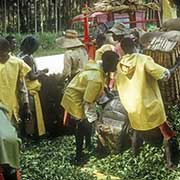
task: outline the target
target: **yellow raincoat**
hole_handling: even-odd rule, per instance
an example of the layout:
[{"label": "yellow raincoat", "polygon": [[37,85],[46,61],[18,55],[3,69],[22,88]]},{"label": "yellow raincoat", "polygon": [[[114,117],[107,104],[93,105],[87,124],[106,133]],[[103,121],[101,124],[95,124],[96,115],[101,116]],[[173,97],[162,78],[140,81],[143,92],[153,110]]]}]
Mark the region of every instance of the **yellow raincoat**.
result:
[{"label": "yellow raincoat", "polygon": [[84,102],[92,103],[96,101],[97,99],[101,94],[104,88],[105,78],[105,74],[99,64],[97,64],[93,61],[89,61],[86,65],[84,69],[75,76],[69,84],[66,89],[63,97],[61,103],[65,110],[73,116],[78,119],[82,119],[85,118],[84,109]]},{"label": "yellow raincoat", "polygon": [[128,54],[122,57],[122,59],[117,66],[117,87],[121,101],[128,113],[128,115],[132,128],[139,130],[149,130],[159,126],[166,120],[166,116],[157,80],[161,78],[163,74],[167,69],[155,63],[151,57],[141,54],[137,54],[135,53],[130,55]]},{"label": "yellow raincoat", "polygon": [[173,4],[172,0],[162,0],[162,5],[163,13],[162,17],[163,21],[164,22],[171,19],[176,18],[177,18],[176,7],[174,3]]},{"label": "yellow raincoat", "polygon": [[[17,117],[18,112],[18,107],[17,92],[17,86],[18,80],[26,76],[29,71],[30,71],[30,67],[23,61],[13,56],[10,56],[10,57],[6,63],[0,63],[0,102],[1,102],[8,108],[9,112],[9,118],[12,119],[12,115],[14,115],[14,117]],[[18,120],[18,118],[15,119]]]},{"label": "yellow raincoat", "polygon": [[104,52],[109,51],[115,51],[115,46],[114,46],[110,44],[104,44],[103,46],[96,50],[95,55],[95,61],[98,62],[98,61],[102,62],[102,56]]},{"label": "yellow raincoat", "polygon": [[37,123],[38,134],[39,136],[44,135],[46,131],[45,128],[44,120],[42,111],[41,104],[39,96],[39,93],[38,92],[40,91],[41,85],[38,80],[34,80],[32,81],[28,79],[26,79],[27,88],[30,95],[33,96],[34,100],[35,108]]}]

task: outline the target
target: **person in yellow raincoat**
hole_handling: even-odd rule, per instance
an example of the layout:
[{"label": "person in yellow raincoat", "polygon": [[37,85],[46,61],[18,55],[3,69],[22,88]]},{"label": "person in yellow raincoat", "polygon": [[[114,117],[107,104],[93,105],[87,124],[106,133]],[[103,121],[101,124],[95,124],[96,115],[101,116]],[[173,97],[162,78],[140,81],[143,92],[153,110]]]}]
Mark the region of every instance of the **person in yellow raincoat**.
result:
[{"label": "person in yellow raincoat", "polygon": [[[104,52],[109,51],[114,51],[115,53],[115,46],[106,41],[107,40],[105,35],[103,34],[99,34],[96,39],[97,50],[95,52],[95,61],[98,63],[102,63],[102,56]],[[108,88],[112,89],[114,85],[114,72],[111,72],[107,78],[107,84]]]},{"label": "person in yellow raincoat", "polygon": [[113,45],[109,44],[105,44],[103,45],[98,49],[96,50],[95,55],[95,61],[98,62],[102,62],[102,54],[106,51],[115,51],[115,47]]},{"label": "person in yellow raincoat", "polygon": [[162,21],[163,23],[168,20],[172,19],[177,18],[177,13],[176,8],[177,8],[173,0],[161,0],[162,12]]},{"label": "person in yellow raincoat", "polygon": [[[19,169],[19,164],[20,150],[21,140],[18,138],[16,130],[13,125],[17,126],[19,120],[18,113],[18,95],[20,92],[23,101],[22,103],[24,107],[24,114],[26,114],[26,118],[30,118],[30,114],[28,106],[28,102],[27,93],[21,92],[22,88],[22,84],[24,85],[24,79],[27,74],[30,70],[29,66],[21,60],[9,54],[10,50],[10,46],[9,42],[5,39],[1,37],[0,40],[0,150],[0,177],[3,173],[4,178],[8,180],[11,179],[19,180],[16,174],[18,172],[15,170]],[[1,171],[3,168],[3,172]]]},{"label": "person in yellow raincoat", "polygon": [[75,134],[76,142],[76,156],[75,161],[79,163],[82,159],[82,155],[83,141],[85,136],[86,143],[86,147],[91,146],[91,129],[92,131],[91,123],[98,119],[97,118],[95,103],[97,99],[98,99],[103,91],[105,83],[106,73],[110,72],[114,72],[116,70],[116,66],[118,62],[118,55],[112,51],[106,51],[102,58],[102,65],[98,64],[94,61],[90,60],[86,65],[83,70],[76,75],[70,82],[66,88],[62,99],[61,104],[68,113],[75,119],[76,123],[76,130]]},{"label": "person in yellow raincoat", "polygon": [[121,101],[123,105],[128,113],[129,120],[131,125],[134,130],[133,141],[133,151],[136,155],[137,151],[136,147],[137,143],[140,133],[158,128],[160,128],[160,132],[162,133],[166,147],[166,156],[169,169],[174,167],[172,160],[172,147],[171,140],[175,133],[175,132],[171,130],[167,123],[165,111],[161,95],[158,84],[158,80],[163,79],[168,79],[180,64],[180,60],[178,60],[176,65],[171,69],[169,70],[161,66],[154,62],[152,58],[149,56],[138,53],[136,53],[136,46],[134,42],[131,38],[124,38],[121,42],[121,47],[124,52],[124,55],[121,60],[117,66],[117,87]]},{"label": "person in yellow raincoat", "polygon": [[38,49],[39,45],[38,41],[32,36],[27,36],[22,42],[20,48],[21,51],[19,55],[18,55],[22,60],[23,58],[24,62],[28,64],[31,68],[31,70],[26,77],[26,83],[29,94],[30,107],[31,109],[32,114],[32,118],[28,121],[26,121],[25,126],[25,132],[26,134],[36,138],[45,134],[46,133],[44,120],[42,111],[41,104],[39,96],[39,93],[41,86],[40,82],[38,80],[41,76],[48,72],[48,69],[41,70],[37,70],[37,68],[34,60],[32,54]]}]

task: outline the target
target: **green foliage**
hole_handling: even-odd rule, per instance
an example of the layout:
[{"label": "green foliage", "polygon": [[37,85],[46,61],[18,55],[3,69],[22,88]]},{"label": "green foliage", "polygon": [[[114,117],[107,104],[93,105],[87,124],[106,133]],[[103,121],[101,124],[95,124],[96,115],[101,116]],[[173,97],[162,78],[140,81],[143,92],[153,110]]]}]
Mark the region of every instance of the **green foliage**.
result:
[{"label": "green foliage", "polygon": [[177,135],[179,138],[180,140],[180,104],[178,104],[174,106],[170,106],[168,110],[168,114],[169,120],[173,126],[176,131]]},{"label": "green foliage", "polygon": [[26,36],[31,35],[38,39],[40,45],[39,48],[34,54],[35,57],[45,56],[58,54],[62,54],[64,51],[64,50],[58,47],[55,40],[56,40],[56,38],[61,36],[63,34],[59,33],[60,34],[52,33],[38,33],[34,34],[14,34],[15,37],[17,41],[17,45],[16,54],[18,54],[20,50],[19,51],[20,45],[22,41]]},{"label": "green foliage", "polygon": [[[109,175],[105,178],[111,180],[110,175],[117,177],[121,180],[180,180],[180,163],[178,166],[177,170],[171,171],[166,169],[165,163],[164,152],[164,147],[154,147],[148,144],[144,145],[140,154],[136,157],[134,157],[130,149],[122,154],[114,155],[110,155],[104,158],[99,159],[94,152],[89,153],[91,156],[89,160],[85,166],[86,172],[80,167],[72,165],[71,162],[72,156],[75,151],[74,137],[64,136],[65,137],[60,137],[50,140],[45,139],[38,144],[33,145],[30,141],[25,143],[25,148],[22,153],[21,160],[21,164],[22,180],[47,180],[51,179],[56,180],[95,180],[96,178],[93,173],[95,170],[104,174]],[[179,131],[180,133],[180,113],[178,105],[173,107],[169,108],[168,116],[173,120],[177,131],[178,139],[180,141]]]},{"label": "green foliage", "polygon": [[90,180],[94,179],[92,175],[91,175],[87,172],[82,171],[79,167],[74,166],[70,164],[72,153],[73,151],[74,153],[74,145],[73,138],[71,137],[58,137],[57,139],[49,140],[44,140],[39,143],[40,144],[34,144],[33,146],[32,142],[28,142],[24,144],[26,148],[23,151],[21,157],[21,166],[22,180],[51,180],[49,179],[56,180]]},{"label": "green foliage", "polygon": [[53,49],[54,47],[55,41],[57,37],[57,35],[52,33],[39,33],[36,35],[37,39],[39,39],[41,47],[44,49]]}]

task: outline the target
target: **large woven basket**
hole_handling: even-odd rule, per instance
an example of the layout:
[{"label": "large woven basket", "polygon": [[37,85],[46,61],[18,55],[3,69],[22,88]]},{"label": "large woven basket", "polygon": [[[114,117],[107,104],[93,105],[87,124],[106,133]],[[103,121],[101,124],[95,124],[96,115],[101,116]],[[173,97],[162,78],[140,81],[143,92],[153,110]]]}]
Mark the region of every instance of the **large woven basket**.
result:
[{"label": "large woven basket", "polygon": [[[151,56],[154,60],[157,63],[167,68],[171,68],[176,62],[176,57],[177,59],[178,54],[180,54],[180,45],[178,42],[169,40],[167,38],[163,37],[157,37],[155,38],[154,38],[148,48],[144,50],[144,53],[147,55]],[[163,99],[166,108],[169,105],[173,105],[179,103],[180,101],[180,67],[168,81],[159,81],[160,88]]]}]

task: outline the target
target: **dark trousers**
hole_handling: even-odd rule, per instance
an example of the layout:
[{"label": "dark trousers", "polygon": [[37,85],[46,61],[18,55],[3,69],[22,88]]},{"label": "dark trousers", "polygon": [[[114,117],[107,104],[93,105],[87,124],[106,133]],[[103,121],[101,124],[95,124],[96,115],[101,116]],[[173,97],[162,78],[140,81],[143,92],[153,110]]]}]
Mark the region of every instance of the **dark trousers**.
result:
[{"label": "dark trousers", "polygon": [[150,143],[151,143],[155,145],[159,144],[160,145],[163,141],[164,145],[165,151],[165,156],[168,167],[170,167],[170,169],[173,165],[178,163],[179,161],[179,148],[178,143],[176,137],[172,137],[169,139],[168,140],[164,138],[163,140],[163,136],[159,128],[155,128],[155,129],[147,131],[139,131],[135,130],[133,131],[132,142],[132,149],[133,153],[135,156],[139,154],[140,150],[141,145],[142,147],[143,141]]},{"label": "dark trousers", "polygon": [[76,125],[75,135],[76,145],[76,158],[79,159],[81,157],[82,153],[82,152],[84,141],[85,138],[85,146],[87,149],[90,145],[91,147],[91,140],[92,128],[92,124],[87,121],[87,119],[81,121],[79,120],[77,120]]},{"label": "dark trousers", "polygon": [[10,165],[5,164],[3,165],[1,165],[3,169],[3,172],[4,180],[18,180],[18,178],[16,174],[16,169],[9,166]]}]

